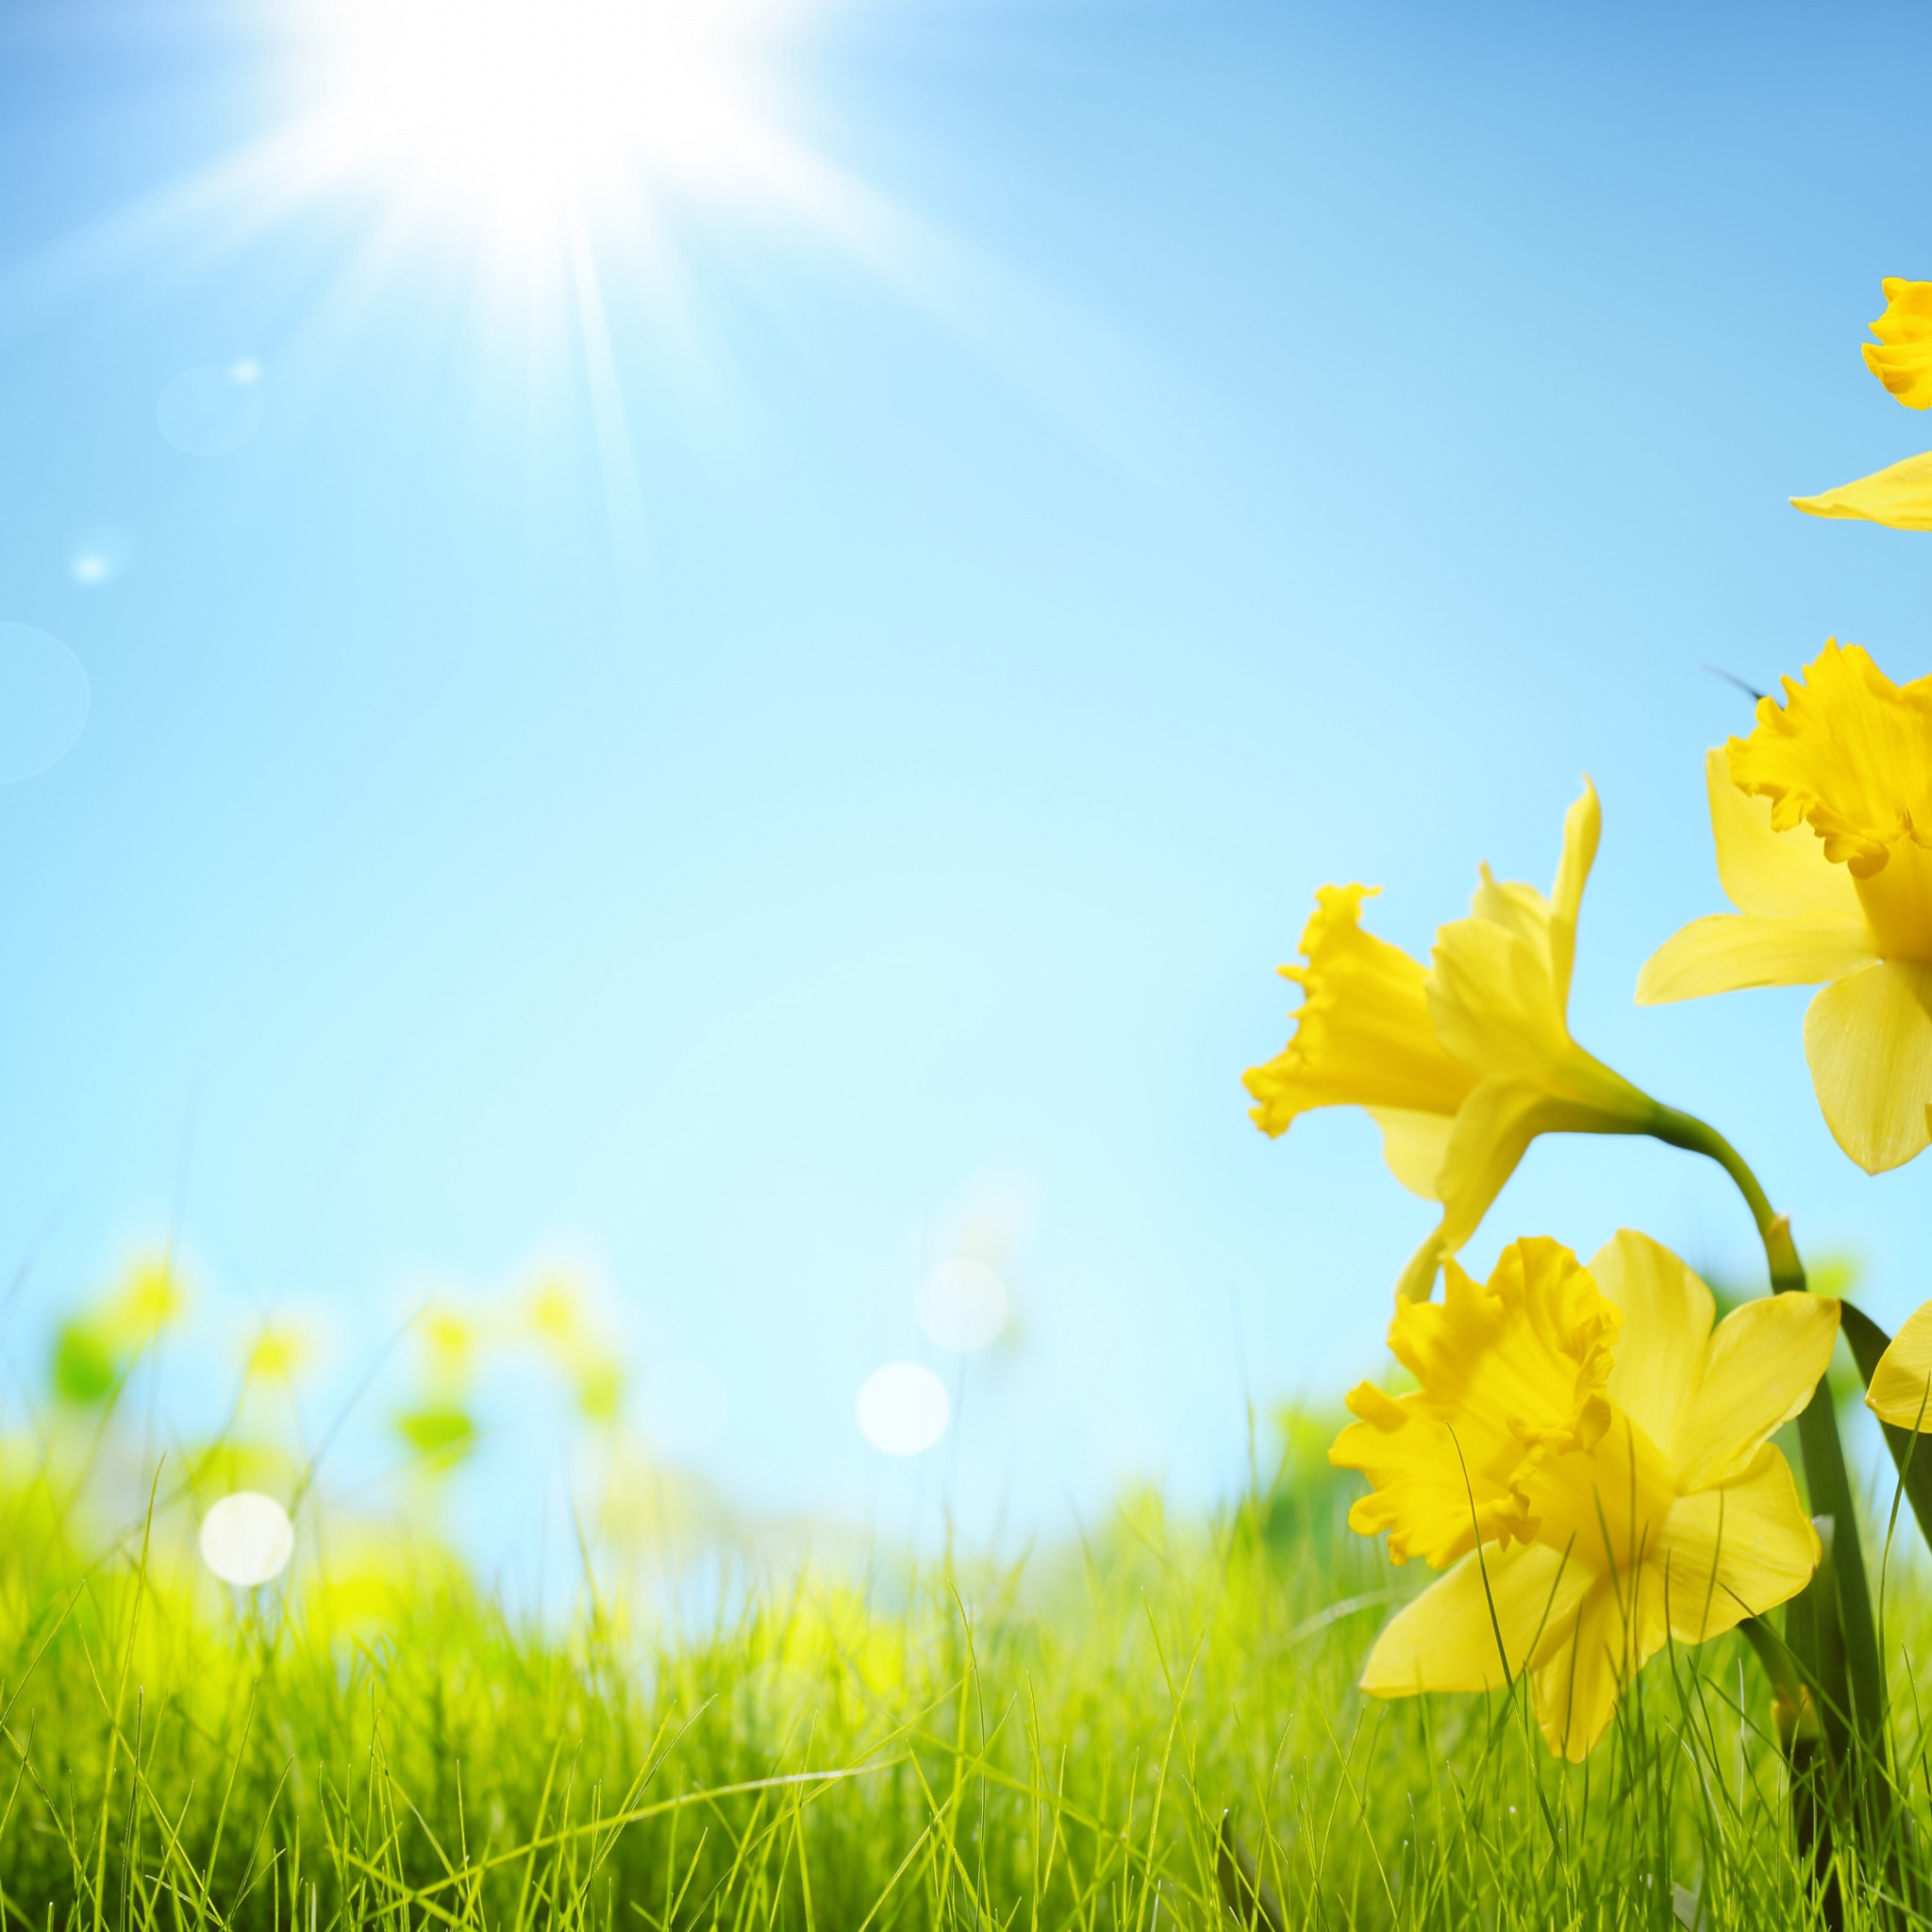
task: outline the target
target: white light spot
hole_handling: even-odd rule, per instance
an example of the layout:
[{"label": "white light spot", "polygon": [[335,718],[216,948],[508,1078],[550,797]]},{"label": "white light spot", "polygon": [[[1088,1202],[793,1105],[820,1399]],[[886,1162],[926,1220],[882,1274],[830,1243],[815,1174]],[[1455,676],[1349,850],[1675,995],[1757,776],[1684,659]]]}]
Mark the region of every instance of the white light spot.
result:
[{"label": "white light spot", "polygon": [[657,1446],[675,1455],[691,1455],[710,1445],[722,1435],[728,1411],[728,1392],[721,1376],[706,1363],[673,1357],[656,1365],[648,1375],[645,1391],[645,1421]]},{"label": "white light spot", "polygon": [[42,772],[59,760],[79,737],[89,715],[92,692],[86,673],[67,646],[49,633],[23,624],[0,623],[0,784],[15,783]]},{"label": "white light spot", "polygon": [[207,365],[189,370],[170,382],[161,393],[157,406],[157,424],[165,440],[184,453],[198,457],[225,455],[242,446],[258,429],[266,413],[258,366],[250,360],[225,366]]},{"label": "white light spot", "polygon": [[94,529],[76,540],[69,555],[69,574],[74,582],[85,588],[97,588],[123,575],[132,560],[131,546],[118,531]]},{"label": "white light spot", "polygon": [[917,1293],[916,1312],[923,1330],[938,1347],[964,1355],[984,1348],[999,1338],[1007,1324],[1009,1305],[1007,1291],[999,1275],[988,1264],[969,1258],[957,1258],[940,1263],[927,1272]]},{"label": "white light spot", "polygon": [[857,1417],[861,1433],[874,1447],[893,1456],[914,1456],[931,1448],[943,1435],[950,1420],[950,1403],[944,1385],[932,1371],[917,1363],[896,1361],[874,1371],[861,1385],[857,1401]]},{"label": "white light spot", "polygon": [[260,1492],[238,1491],[222,1498],[209,1508],[202,1523],[198,1538],[201,1554],[209,1570],[224,1582],[242,1588],[257,1587],[273,1579],[285,1569],[292,1555],[294,1541],[291,1521],[279,1502]]}]

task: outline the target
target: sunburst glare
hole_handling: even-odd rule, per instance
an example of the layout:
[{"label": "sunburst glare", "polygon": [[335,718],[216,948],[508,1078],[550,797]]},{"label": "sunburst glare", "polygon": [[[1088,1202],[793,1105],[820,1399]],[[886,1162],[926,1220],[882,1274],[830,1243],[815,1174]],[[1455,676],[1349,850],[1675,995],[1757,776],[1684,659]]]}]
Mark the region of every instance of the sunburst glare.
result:
[{"label": "sunburst glare", "polygon": [[778,0],[330,0],[317,44],[320,108],[312,128],[326,173],[368,173],[411,202],[466,215],[498,241],[543,231],[597,205],[647,196],[654,188],[691,192],[755,191],[785,164],[761,95],[761,76],[780,18],[798,9]]}]

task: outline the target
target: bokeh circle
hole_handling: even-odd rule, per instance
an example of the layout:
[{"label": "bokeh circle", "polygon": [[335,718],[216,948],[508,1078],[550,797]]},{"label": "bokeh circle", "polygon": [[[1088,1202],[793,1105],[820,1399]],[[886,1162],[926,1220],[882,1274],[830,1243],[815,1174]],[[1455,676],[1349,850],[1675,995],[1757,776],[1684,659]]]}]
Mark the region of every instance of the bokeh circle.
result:
[{"label": "bokeh circle", "polygon": [[71,650],[51,633],[25,624],[0,623],[0,784],[17,783],[45,771],[63,758],[82,734],[91,709],[91,688],[87,674]]},{"label": "bokeh circle", "polygon": [[202,365],[184,372],[167,385],[157,403],[156,421],[162,436],[183,453],[197,457],[222,456],[240,448],[260,428],[266,411],[258,367],[250,361],[225,365]]}]

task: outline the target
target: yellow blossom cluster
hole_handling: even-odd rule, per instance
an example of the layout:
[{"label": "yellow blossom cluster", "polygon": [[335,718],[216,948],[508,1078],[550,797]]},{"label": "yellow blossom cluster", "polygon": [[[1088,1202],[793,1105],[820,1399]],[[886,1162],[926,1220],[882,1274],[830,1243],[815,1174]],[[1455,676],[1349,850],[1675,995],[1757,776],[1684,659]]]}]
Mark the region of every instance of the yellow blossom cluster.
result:
[{"label": "yellow blossom cluster", "polygon": [[[1582,897],[1600,838],[1600,803],[1588,780],[1567,817],[1551,892],[1481,874],[1468,916],[1441,927],[1425,962],[1365,928],[1363,884],[1323,887],[1288,976],[1303,993],[1285,1048],[1243,1075],[1257,1127],[1276,1138],[1310,1109],[1359,1106],[1376,1122],[1393,1174],[1442,1211],[1400,1278],[1389,1345],[1410,1383],[1401,1394],[1361,1383],[1330,1459],[1368,1479],[1350,1524],[1444,1574],[1391,1620],[1368,1656],[1362,1688],[1379,1696],[1525,1686],[1551,1750],[1576,1760],[1600,1741],[1637,1670],[1668,1641],[1697,1645],[1805,1591],[1821,1559],[1820,1539],[1773,1433],[1804,1413],[1813,1507],[1839,1507],[1838,1588],[1814,1616],[1843,1617],[1842,1650],[1870,1649],[1863,1711],[1837,1712],[1841,1734],[1882,1718],[1883,1692],[1836,1426],[1820,1385],[1840,1327],[1840,1303],[1800,1291],[1745,1303],[1718,1322],[1712,1292],[1680,1259],[1644,1235],[1624,1230],[1586,1265],[1554,1240],[1518,1240],[1481,1284],[1456,1262],[1537,1136],[1551,1132],[1644,1133],[1719,1160],[1753,1209],[1778,1290],[1806,1287],[1789,1230],[1727,1141],[1660,1103],[1577,1044],[1567,1017]],[[1816,984],[1803,1042],[1823,1118],[1842,1151],[1871,1174],[1901,1166],[1932,1143],[1932,677],[1895,685],[1860,647],[1835,641],[1758,707],[1751,732],[1707,753],[1705,772],[1719,881],[1734,910],[1694,920],[1642,966],[1636,998],[1647,1005],[1754,987]],[[1890,280],[1867,364],[1907,407],[1932,408],[1932,284]],[[1868,1363],[1868,1404],[1885,1422],[1911,1430],[1932,1423],[1932,1302]],[[1797,506],[1809,512],[1932,530],[1932,453]]]}]

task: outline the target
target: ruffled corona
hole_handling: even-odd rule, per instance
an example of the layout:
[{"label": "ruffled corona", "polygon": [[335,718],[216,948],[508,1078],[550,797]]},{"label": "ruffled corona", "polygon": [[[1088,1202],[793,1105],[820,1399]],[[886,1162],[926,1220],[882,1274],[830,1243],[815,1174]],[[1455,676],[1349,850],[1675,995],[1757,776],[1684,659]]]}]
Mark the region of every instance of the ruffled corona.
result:
[{"label": "ruffled corona", "polygon": [[[1742,791],[1770,800],[1772,829],[1780,833],[1806,823],[1823,842],[1824,858],[1845,866],[1860,882],[1874,877],[1902,848],[1924,844],[1932,830],[1932,677],[1899,686],[1890,681],[1862,648],[1831,640],[1799,679],[1784,678],[1784,705],[1770,697],[1758,701],[1753,733],[1727,745],[1729,774]],[[1932,925],[1922,936],[1932,947]]]},{"label": "ruffled corona", "polygon": [[1863,357],[1870,371],[1901,404],[1921,410],[1932,406],[1932,283],[1888,277],[1881,284],[1888,303],[1885,312],[1870,325],[1879,341],[1862,346]]},{"label": "ruffled corona", "polygon": [[1349,1399],[1357,1420],[1338,1438],[1330,1460],[1364,1473],[1372,1486],[1349,1518],[1361,1534],[1387,1530],[1394,1561],[1416,1557],[1447,1572],[1383,1630],[1365,1666],[1362,1688],[1381,1696],[1501,1688],[1527,1673],[1537,1719],[1553,1752],[1579,1760],[1599,1741],[1635,1672],[1668,1638],[1697,1644],[1796,1594],[1815,1570],[1820,1546],[1771,1434],[1804,1407],[1827,1363],[1838,1327],[1838,1303],[1801,1294],[1746,1303],[1714,1328],[1710,1291],[1673,1254],[1643,1236],[1622,1231],[1584,1268],[1556,1241],[1527,1239],[1507,1249],[1485,1286],[1450,1263],[1443,1303],[1399,1307],[1389,1341],[1419,1387],[1395,1398],[1365,1385]]},{"label": "ruffled corona", "polygon": [[1640,975],[1637,999],[1645,1005],[1757,986],[1823,984],[1806,1017],[1805,1047],[1822,1112],[1843,1151],[1870,1173],[1909,1161],[1932,1138],[1932,678],[1893,685],[1862,649],[1832,641],[1798,680],[1784,679],[1784,702],[1764,698],[1751,735],[1707,756],[1707,781],[1721,882],[1738,912],[1693,921],[1657,950]]},{"label": "ruffled corona", "polygon": [[1264,1132],[1278,1137],[1306,1110],[1336,1105],[1361,1105],[1382,1124],[1390,1166],[1411,1190],[1431,1196],[1451,1121],[1474,1083],[1472,1074],[1440,1046],[1429,1019],[1424,968],[1407,952],[1362,928],[1360,907],[1375,889],[1352,885],[1322,888],[1300,941],[1305,964],[1281,967],[1280,973],[1304,990],[1291,1036],[1283,1053],[1242,1076],[1255,1104],[1250,1115]]}]

